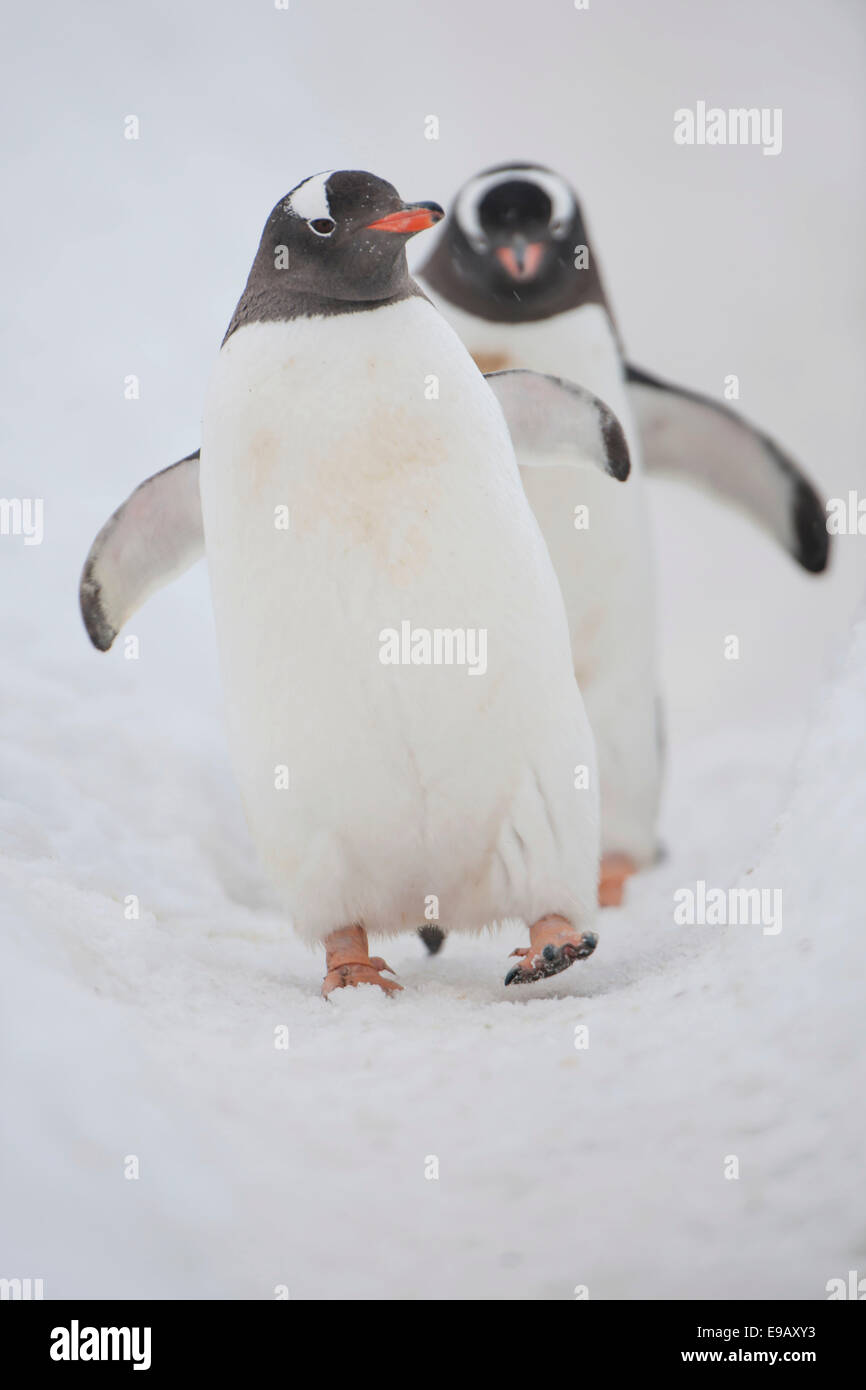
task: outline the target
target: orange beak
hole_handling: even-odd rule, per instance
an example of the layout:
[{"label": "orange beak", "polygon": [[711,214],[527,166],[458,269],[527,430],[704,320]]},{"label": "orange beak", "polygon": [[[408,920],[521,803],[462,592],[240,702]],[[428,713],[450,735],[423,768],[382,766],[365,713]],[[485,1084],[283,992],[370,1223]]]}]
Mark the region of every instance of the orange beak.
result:
[{"label": "orange beak", "polygon": [[410,235],[433,226],[444,217],[444,210],[436,203],[420,203],[406,206],[402,209],[388,215],[367,226],[366,230],[376,230],[399,234]]},{"label": "orange beak", "polygon": [[495,255],[511,277],[516,280],[523,280],[532,278],[537,272],[544,254],[544,247],[542,243],[529,243],[513,248],[509,246],[496,248]]}]

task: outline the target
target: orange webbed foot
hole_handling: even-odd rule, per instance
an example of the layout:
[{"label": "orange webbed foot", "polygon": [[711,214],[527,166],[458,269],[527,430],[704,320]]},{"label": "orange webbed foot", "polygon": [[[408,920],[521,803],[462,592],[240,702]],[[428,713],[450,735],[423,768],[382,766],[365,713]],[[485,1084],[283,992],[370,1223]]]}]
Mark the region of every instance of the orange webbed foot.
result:
[{"label": "orange webbed foot", "polygon": [[395,982],[382,978],[380,971],[394,972],[381,957],[369,957],[366,931],[359,925],[331,932],[325,940],[327,972],[323,982],[321,994],[326,998],[336,989],[363,984],[377,985],[387,994],[400,991],[403,987]]},{"label": "orange webbed foot", "polygon": [[523,958],[523,963],[512,968],[505,978],[505,985],[530,983],[557,974],[571,966],[575,961],[587,958],[595,950],[598,938],[593,931],[578,931],[567,919],[557,916],[550,916],[541,919],[530,927],[530,947],[517,948],[510,954]]},{"label": "orange webbed foot", "polygon": [[637,872],[638,867],[634,860],[626,855],[618,853],[608,853],[603,856],[601,861],[598,894],[599,907],[616,907],[622,904],[626,880]]}]

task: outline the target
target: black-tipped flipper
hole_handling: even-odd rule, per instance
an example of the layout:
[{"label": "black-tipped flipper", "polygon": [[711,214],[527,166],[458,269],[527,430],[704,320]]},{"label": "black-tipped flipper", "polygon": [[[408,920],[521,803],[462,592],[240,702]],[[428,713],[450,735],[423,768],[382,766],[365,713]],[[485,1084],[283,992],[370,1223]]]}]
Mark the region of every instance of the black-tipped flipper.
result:
[{"label": "black-tipped flipper", "polygon": [[631,470],[628,448],[621,425],[612,411],[597,397],[582,387],[557,377],[520,369],[486,373],[486,380],[497,397],[522,466],[535,454],[543,455],[545,464],[558,454],[564,464],[580,465],[593,464],[621,482],[627,479]]},{"label": "black-tipped flipper", "polygon": [[830,546],[825,508],[816,490],[793,459],[768,436],[748,423],[727,405],[689,390],[674,386],[630,365],[626,370],[630,401],[634,408],[648,472],[668,474],[702,486],[742,510],[777,539],[783,548],[807,571],[818,574],[827,567]]},{"label": "black-tipped flipper", "polygon": [[93,646],[106,652],[129,617],[156,591],[189,568],[205,551],[199,491],[199,451],[144,481],[103,526],[92,545],[82,572],[79,595],[82,617]]},{"label": "black-tipped flipper", "polygon": [[827,568],[830,549],[830,538],[827,528],[827,516],[825,507],[815,490],[805,477],[800,476],[793,483],[794,493],[793,516],[797,547],[794,556],[802,567],[812,573],[820,573]]}]

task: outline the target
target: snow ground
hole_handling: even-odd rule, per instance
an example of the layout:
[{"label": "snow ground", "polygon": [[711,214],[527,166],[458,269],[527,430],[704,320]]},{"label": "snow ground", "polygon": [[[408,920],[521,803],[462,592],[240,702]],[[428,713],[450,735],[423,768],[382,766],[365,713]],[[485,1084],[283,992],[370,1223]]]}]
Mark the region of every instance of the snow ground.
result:
[{"label": "snow ground", "polygon": [[[866,769],[859,729],[866,690],[866,623],[864,619],[799,762],[798,785],[772,830],[782,740],[765,728],[742,733],[738,759],[716,739],[695,740],[671,768],[668,862],[636,885],[627,907],[604,917],[600,948],[588,964],[515,999],[501,985],[508,951],[520,935],[450,941],[434,961],[410,938],[388,945],[405,991],[393,1001],[361,990],[327,1005],[316,996],[321,967],[259,898],[239,817],[214,748],[194,747],[193,713],[184,718],[180,743],[153,730],[146,746],[49,689],[35,687],[4,769],[13,807],[4,832],[3,1054],[15,1080],[4,1106],[11,1144],[3,1267],[46,1279],[49,1296],[268,1297],[283,1283],[294,1298],[568,1298],[580,1283],[595,1297],[821,1297],[826,1280],[861,1264],[862,1112],[862,937],[859,917]],[[755,927],[674,927],[671,892],[700,876],[718,887],[739,882],[783,889],[784,928],[774,937]],[[139,922],[124,921],[121,901],[134,885],[146,906]],[[95,754],[109,742],[119,746],[112,769],[94,777]],[[128,1154],[140,1158],[140,1180],[123,1179]],[[575,1049],[575,1025],[589,1027],[589,1048]],[[439,1181],[424,1178],[428,1155],[439,1157]],[[739,1180],[724,1179],[727,1156],[739,1158]],[[274,1047],[277,1026],[289,1027],[289,1050]]]},{"label": "snow ground", "polygon": [[[685,0],[656,5],[663,44],[634,25],[639,6],[598,9],[592,61],[545,86],[545,113],[559,117],[555,137],[517,116],[480,122],[448,24],[413,35],[427,57],[421,106],[485,137],[431,150],[422,188],[417,149],[394,125],[394,90],[365,133],[356,118],[361,88],[346,76],[361,12],[347,14],[344,34],[299,21],[319,44],[304,76],[328,101],[274,85],[290,58],[257,30],[266,71],[233,69],[244,8],[153,5],[144,42],[141,12],[114,7],[107,39],[92,15],[67,34],[63,9],[20,19],[40,66],[36,85],[23,64],[10,89],[26,131],[8,177],[39,220],[65,205],[75,222],[50,258],[30,219],[4,226],[18,282],[2,376],[10,396],[2,495],[46,497],[46,540],[39,548],[2,538],[4,671],[0,680],[0,1068],[4,1132],[0,1276],[44,1278],[47,1296],[269,1297],[283,1284],[294,1298],[568,1298],[583,1284],[593,1297],[823,1297],[826,1281],[866,1263],[861,1205],[865,623],[847,631],[866,578],[862,537],[841,537],[832,574],[809,581],[742,522],[668,484],[653,491],[671,757],[662,831],[670,856],[601,921],[601,945],[588,963],[516,997],[501,984],[516,933],[449,943],[433,961],[411,937],[387,946],[405,992],[389,1001],[364,990],[319,1000],[320,962],[287,933],[256,867],[227,766],[206,582],[201,567],[136,617],[140,661],[88,649],[76,613],[77,572],[96,528],[139,479],[194,447],[202,383],[267,208],[301,173],[341,163],[412,173],[411,196],[442,197],[481,164],[522,152],[572,171],[586,189],[624,331],[645,364],[706,389],[739,370],[748,412],[798,452],[832,496],[862,485],[862,206],[852,199],[851,166],[862,159],[852,67],[862,29],[847,6],[828,7],[818,31],[811,4],[730,5],[695,32]],[[750,166],[734,151],[675,175],[672,149],[653,145],[653,114],[723,89],[734,104],[756,100],[766,73],[786,112],[786,153]],[[672,893],[697,881],[781,888],[784,930],[674,926]],[[190,52],[218,62],[267,128],[264,136],[237,104],[221,108]],[[143,108],[148,124],[135,172],[107,129],[118,113]],[[561,131],[594,129],[578,170]],[[125,403],[116,385],[129,370],[142,372],[142,401]],[[640,201],[643,263],[632,253],[631,193]],[[446,57],[454,82],[446,99],[429,75]],[[627,141],[623,71],[639,91]],[[741,661],[721,660],[722,636],[741,635]],[[45,325],[59,304],[68,335],[59,346]],[[520,52],[527,64],[544,35],[521,31]],[[819,244],[829,249],[819,274],[801,275]],[[166,331],[166,304],[183,308],[177,333]],[[140,1180],[123,1179],[125,1156],[138,1155]],[[138,922],[122,915],[129,893],[142,903]],[[726,1156],[739,1157],[740,1179],[724,1179]],[[575,1026],[589,1026],[589,1048],[575,1049]],[[439,1181],[424,1178],[427,1156],[439,1157]],[[279,1026],[289,1027],[289,1051],[273,1046]]]}]

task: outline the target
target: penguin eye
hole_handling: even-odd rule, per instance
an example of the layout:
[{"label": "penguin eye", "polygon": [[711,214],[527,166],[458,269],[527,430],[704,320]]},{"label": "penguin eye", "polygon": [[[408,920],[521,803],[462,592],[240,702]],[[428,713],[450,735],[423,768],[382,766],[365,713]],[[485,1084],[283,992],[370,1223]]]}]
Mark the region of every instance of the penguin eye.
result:
[{"label": "penguin eye", "polygon": [[558,219],[551,223],[549,229],[552,235],[557,236],[561,235],[565,230],[565,224],[562,220]]},{"label": "penguin eye", "polygon": [[318,236],[326,237],[331,235],[335,229],[336,225],[335,221],[329,217],[323,217],[314,219],[309,221],[308,225],[313,232]]}]

